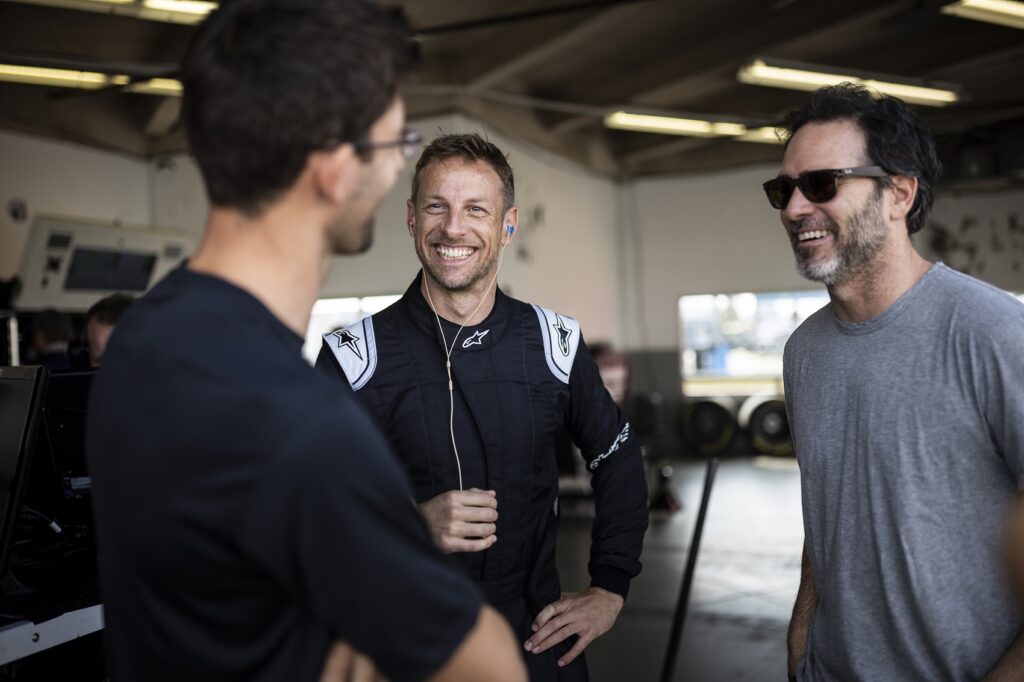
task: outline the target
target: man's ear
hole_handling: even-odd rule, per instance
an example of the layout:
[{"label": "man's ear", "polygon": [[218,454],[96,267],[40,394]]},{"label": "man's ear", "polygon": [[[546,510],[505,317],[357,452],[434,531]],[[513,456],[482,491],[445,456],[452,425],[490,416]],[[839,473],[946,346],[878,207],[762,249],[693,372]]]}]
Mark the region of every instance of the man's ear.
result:
[{"label": "man's ear", "polygon": [[918,179],[912,176],[892,175],[887,189],[891,197],[888,218],[893,221],[904,222],[911,211],[918,191]]},{"label": "man's ear", "polygon": [[352,194],[358,178],[357,167],[361,162],[351,144],[345,143],[331,150],[315,152],[310,156],[310,161],[313,184],[318,194],[324,199],[335,204],[341,203]]},{"label": "man's ear", "polygon": [[412,197],[407,200],[407,226],[410,236],[414,236],[415,228],[415,208]]},{"label": "man's ear", "polygon": [[[503,245],[507,245],[512,239],[518,229],[518,208],[514,206],[505,212],[502,227],[502,239]],[[511,231],[508,229],[511,227]]]}]

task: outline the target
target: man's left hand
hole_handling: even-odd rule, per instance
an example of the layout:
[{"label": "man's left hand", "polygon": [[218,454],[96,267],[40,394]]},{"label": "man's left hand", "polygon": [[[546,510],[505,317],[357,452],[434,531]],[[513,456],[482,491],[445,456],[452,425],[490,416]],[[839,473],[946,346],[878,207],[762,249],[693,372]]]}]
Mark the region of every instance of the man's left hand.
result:
[{"label": "man's left hand", "polygon": [[538,615],[533,624],[534,635],[530,637],[524,645],[526,651],[537,655],[573,635],[578,635],[578,639],[573,647],[557,661],[559,666],[569,665],[595,639],[609,630],[615,622],[624,602],[621,596],[597,587],[591,587],[579,593],[564,593],[561,599],[546,606]]}]

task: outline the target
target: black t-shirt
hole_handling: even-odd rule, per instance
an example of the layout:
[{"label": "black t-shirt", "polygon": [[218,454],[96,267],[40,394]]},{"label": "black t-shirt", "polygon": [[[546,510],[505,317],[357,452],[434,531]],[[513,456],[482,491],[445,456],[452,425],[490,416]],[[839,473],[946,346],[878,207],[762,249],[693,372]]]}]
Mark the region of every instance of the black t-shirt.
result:
[{"label": "black t-shirt", "polygon": [[448,659],[476,621],[482,600],[476,590],[435,548],[411,500],[411,491],[383,438],[352,397],[301,360],[301,340],[251,295],[225,281],[179,268],[130,309],[113,333],[90,397],[86,448],[94,484],[94,502],[110,669],[114,680],[310,680],[318,678],[331,641],[342,638],[369,656],[390,680],[419,679],[433,673]]}]

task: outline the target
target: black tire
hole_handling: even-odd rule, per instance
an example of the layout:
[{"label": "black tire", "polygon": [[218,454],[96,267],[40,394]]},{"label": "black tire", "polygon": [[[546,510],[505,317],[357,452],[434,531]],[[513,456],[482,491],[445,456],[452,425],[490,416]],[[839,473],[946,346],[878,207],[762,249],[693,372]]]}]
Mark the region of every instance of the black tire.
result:
[{"label": "black tire", "polygon": [[781,400],[773,399],[762,403],[752,413],[749,421],[748,430],[752,445],[758,452],[773,456],[789,456],[795,453],[785,407],[785,403]]},{"label": "black tire", "polygon": [[679,426],[682,439],[692,452],[705,457],[721,454],[733,443],[737,430],[735,411],[722,401],[711,399],[692,399],[684,403],[681,409]]}]

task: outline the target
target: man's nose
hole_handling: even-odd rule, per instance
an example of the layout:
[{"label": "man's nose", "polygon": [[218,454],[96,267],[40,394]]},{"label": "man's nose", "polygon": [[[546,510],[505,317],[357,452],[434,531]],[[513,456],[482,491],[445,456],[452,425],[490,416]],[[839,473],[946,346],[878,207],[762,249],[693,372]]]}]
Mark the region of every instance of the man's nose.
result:
[{"label": "man's nose", "polygon": [[443,225],[443,230],[446,235],[462,235],[466,230],[466,221],[461,211],[455,210],[447,212]]},{"label": "man's nose", "polygon": [[805,197],[799,187],[795,187],[786,205],[781,211],[781,216],[784,222],[788,223],[794,221],[804,218],[811,214],[815,209],[816,205]]}]

